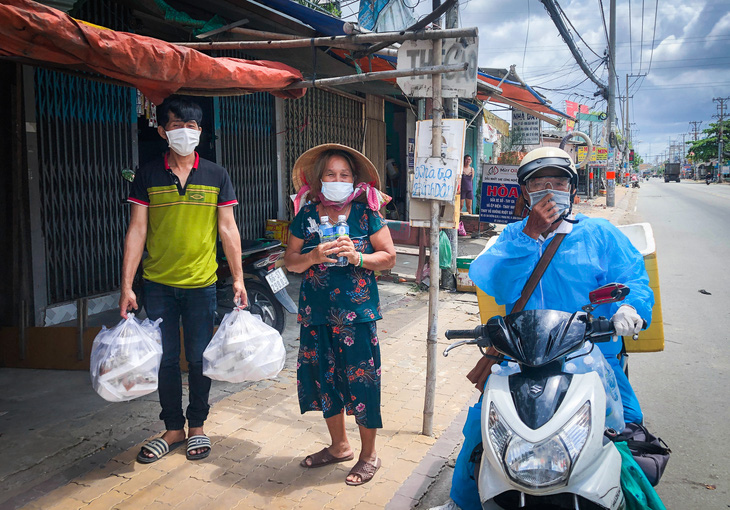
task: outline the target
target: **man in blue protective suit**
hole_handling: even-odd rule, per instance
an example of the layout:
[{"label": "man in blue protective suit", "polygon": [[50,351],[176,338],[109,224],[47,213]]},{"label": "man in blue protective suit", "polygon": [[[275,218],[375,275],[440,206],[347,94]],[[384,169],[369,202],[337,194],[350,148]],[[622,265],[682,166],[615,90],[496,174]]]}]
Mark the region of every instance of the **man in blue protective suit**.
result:
[{"label": "man in blue protective suit", "polygon": [[[626,236],[606,220],[571,214],[573,200],[577,190],[577,172],[569,153],[557,148],[543,147],[532,151],[523,158],[517,176],[529,214],[524,220],[506,226],[494,245],[474,260],[470,267],[469,276],[477,286],[491,296],[510,313],[543,252],[558,232],[567,234],[524,309],[552,309],[573,313],[589,302],[588,293],[605,284],[616,282],[629,286],[630,292],[625,301],[597,306],[593,314],[611,317],[618,336],[629,336],[640,332],[644,320],[650,324],[654,298],[642,257]],[[471,408],[464,429],[465,439],[456,464],[452,481],[451,501],[439,508],[468,510],[481,508],[476,483],[473,478],[473,465],[469,461],[473,448],[481,442],[480,412]],[[625,422],[642,423],[643,416],[636,396],[617,359],[622,347],[620,337],[614,337],[613,341],[597,344],[616,374],[623,405]]]}]

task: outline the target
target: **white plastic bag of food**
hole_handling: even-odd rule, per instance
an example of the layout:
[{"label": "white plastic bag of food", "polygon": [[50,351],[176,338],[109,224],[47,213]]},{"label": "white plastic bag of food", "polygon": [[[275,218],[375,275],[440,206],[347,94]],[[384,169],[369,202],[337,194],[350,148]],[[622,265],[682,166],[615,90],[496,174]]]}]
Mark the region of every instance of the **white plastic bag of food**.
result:
[{"label": "white plastic bag of food", "polygon": [[235,383],[273,378],[281,371],[284,365],[286,354],[282,338],[278,331],[263,322],[260,317],[242,309],[235,308],[232,312],[225,315],[216,333],[203,354],[203,374],[212,379]]},{"label": "white plastic bag of food", "polygon": [[162,319],[153,322],[148,319],[140,322],[131,312],[127,318],[111,329],[103,327],[94,340],[91,353],[90,374],[94,390],[107,401],[114,402],[127,401],[156,391],[158,386],[158,374],[162,356],[161,333],[159,325]]}]

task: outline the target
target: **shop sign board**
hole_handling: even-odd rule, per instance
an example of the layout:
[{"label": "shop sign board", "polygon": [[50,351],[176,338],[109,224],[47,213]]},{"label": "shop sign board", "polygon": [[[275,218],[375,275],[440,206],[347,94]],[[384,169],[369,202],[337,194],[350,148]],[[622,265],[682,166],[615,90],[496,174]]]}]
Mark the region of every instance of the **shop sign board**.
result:
[{"label": "shop sign board", "polygon": [[[446,73],[442,74],[442,98],[476,98],[478,63],[478,38],[461,38],[459,39],[444,39],[442,65],[449,65],[458,64],[466,62],[470,65],[466,71]],[[433,40],[421,40],[419,41],[404,41],[398,50],[397,70],[414,69],[433,66]],[[397,78],[397,83],[406,95],[417,97],[433,97],[432,75],[421,75]]]},{"label": "shop sign board", "polygon": [[517,178],[518,165],[504,165],[482,164],[482,185],[480,207],[480,221],[489,223],[506,224],[522,220],[513,214],[516,202],[521,193]]},{"label": "shop sign board", "polygon": [[512,124],[513,136],[518,135],[514,138],[522,145],[539,145],[541,140],[541,123],[539,119],[517,109],[512,109]]}]

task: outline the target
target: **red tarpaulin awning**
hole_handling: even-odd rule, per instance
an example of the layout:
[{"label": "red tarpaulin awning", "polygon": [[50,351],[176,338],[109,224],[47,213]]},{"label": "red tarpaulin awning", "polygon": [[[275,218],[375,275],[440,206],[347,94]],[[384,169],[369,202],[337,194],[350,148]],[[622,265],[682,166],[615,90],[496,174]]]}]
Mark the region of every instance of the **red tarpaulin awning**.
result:
[{"label": "red tarpaulin awning", "polygon": [[198,95],[234,95],[265,91],[284,98],[298,98],[304,95],[305,89],[281,90],[286,86],[303,79],[300,71],[281,63],[258,60],[251,61],[233,58],[213,58],[197,51],[153,38],[91,26],[79,21],[60,11],[29,0],[4,0],[0,7],[0,57],[8,57],[31,65],[97,73],[125,85],[136,87],[155,104],[159,104],[168,96],[175,93]]}]

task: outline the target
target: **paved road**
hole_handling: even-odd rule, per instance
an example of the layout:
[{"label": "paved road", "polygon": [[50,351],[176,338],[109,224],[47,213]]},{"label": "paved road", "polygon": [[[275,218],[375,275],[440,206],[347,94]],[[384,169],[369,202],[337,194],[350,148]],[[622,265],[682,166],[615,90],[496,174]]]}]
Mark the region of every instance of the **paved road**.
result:
[{"label": "paved road", "polygon": [[[634,355],[631,360],[631,378],[641,400],[649,427],[662,436],[674,452],[658,491],[669,509],[727,509],[730,505],[730,462],[727,443],[730,419],[729,399],[726,390],[730,385],[730,349],[728,329],[730,325],[730,226],[730,186],[688,182],[668,183],[654,179],[642,185],[636,213],[653,227],[657,247],[666,343],[663,353]],[[702,288],[712,295],[699,293]]]},{"label": "paved road", "polygon": [[[674,452],[658,490],[668,509],[726,509],[730,507],[730,462],[727,436],[730,431],[730,409],[726,388],[730,387],[730,277],[730,186],[691,182],[669,183],[654,179],[642,183],[636,202],[621,219],[619,223],[650,222],[653,228],[657,247],[666,342],[665,352],[634,354],[631,358],[631,379],[641,401],[649,428],[665,439]],[[422,500],[418,508],[426,508],[443,503],[447,499],[453,469],[446,467]],[[711,294],[699,293],[700,288]]]}]

